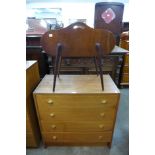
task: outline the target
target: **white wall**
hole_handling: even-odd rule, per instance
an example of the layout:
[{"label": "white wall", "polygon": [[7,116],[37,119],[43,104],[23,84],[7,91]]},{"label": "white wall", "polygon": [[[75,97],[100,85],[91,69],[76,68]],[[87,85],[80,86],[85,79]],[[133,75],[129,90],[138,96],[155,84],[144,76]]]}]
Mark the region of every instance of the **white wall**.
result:
[{"label": "white wall", "polygon": [[[45,3],[28,3],[27,5],[27,9],[34,8],[62,8],[62,20],[64,24],[65,27],[69,25],[69,19],[87,19],[87,25],[90,25],[88,26],[93,27],[94,23],[94,17],[95,7],[95,3],[78,3],[74,2],[70,3],[52,3],[49,2]],[[125,21],[129,21],[128,14],[128,2],[125,6],[124,15],[125,15],[123,19]]]}]

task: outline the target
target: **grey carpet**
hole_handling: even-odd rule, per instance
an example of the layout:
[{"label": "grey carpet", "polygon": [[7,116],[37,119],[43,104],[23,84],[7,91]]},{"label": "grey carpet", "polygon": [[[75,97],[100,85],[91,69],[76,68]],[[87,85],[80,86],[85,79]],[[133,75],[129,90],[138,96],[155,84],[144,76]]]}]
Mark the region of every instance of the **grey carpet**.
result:
[{"label": "grey carpet", "polygon": [[125,89],[120,89],[121,95],[118,111],[117,116],[115,128],[114,132],[113,141],[111,149],[108,149],[110,148],[103,146],[105,147],[47,147],[46,149],[41,145],[39,148],[35,149],[27,149],[26,152],[27,155],[128,155],[129,153],[129,89],[127,88],[123,88]]}]

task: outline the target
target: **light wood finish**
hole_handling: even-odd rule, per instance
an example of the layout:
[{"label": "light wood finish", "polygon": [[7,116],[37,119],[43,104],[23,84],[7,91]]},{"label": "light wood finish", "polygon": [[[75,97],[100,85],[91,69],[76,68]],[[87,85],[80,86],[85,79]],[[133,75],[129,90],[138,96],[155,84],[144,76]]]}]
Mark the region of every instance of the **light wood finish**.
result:
[{"label": "light wood finish", "polygon": [[94,121],[88,122],[89,121],[75,122],[67,122],[63,123],[59,121],[52,121],[50,122],[49,120],[49,123],[44,123],[46,122],[42,121],[42,130],[44,133],[47,132],[98,132],[96,131],[101,132],[111,130],[112,130],[113,126],[113,123],[110,119],[109,123],[108,121],[96,121],[92,122]]},{"label": "light wood finish", "polygon": [[104,120],[109,121],[112,119],[114,119],[115,114],[115,110],[107,109],[109,110],[104,110],[101,108],[76,108],[72,107],[74,108],[57,109],[56,111],[56,109],[50,112],[51,111],[43,111],[42,109],[38,109],[40,110],[40,119],[43,121],[58,121],[62,120],[67,121],[71,120],[76,121],[81,121],[81,117],[83,121],[94,121],[98,120],[100,121]]},{"label": "light wood finish", "polygon": [[129,74],[127,73],[123,73],[122,79],[122,83],[128,83],[129,81]]},{"label": "light wood finish", "polygon": [[129,66],[128,65],[124,65],[123,69],[123,73],[129,73]]},{"label": "light wood finish", "polygon": [[50,141],[57,142],[64,142],[62,143],[68,142],[72,142],[87,143],[87,142],[91,143],[100,142],[110,142],[112,134],[112,132],[108,131],[106,132],[89,132],[85,133],[77,132],[67,132],[63,133],[59,132],[51,133],[43,133],[43,138],[46,139],[47,142],[52,142]]},{"label": "light wood finish", "polygon": [[127,65],[129,65],[129,55],[127,53],[124,60],[124,63]]},{"label": "light wood finish", "polygon": [[121,80],[121,84],[124,85],[128,85],[129,83],[129,54],[126,54],[124,57],[124,63],[122,76]]},{"label": "light wood finish", "polygon": [[80,95],[90,94],[88,95],[96,94],[100,95],[104,94],[115,94],[119,93],[119,91],[118,89],[109,75],[103,75],[104,81],[104,91],[101,90],[100,79],[100,77],[95,75],[61,75],[57,80],[57,86],[55,91],[54,94],[52,89],[53,81],[53,76],[49,75],[46,75],[43,79],[41,83],[38,85],[37,89],[35,89],[34,93],[39,95],[40,94],[44,94],[46,95],[51,94],[55,95],[56,94],[62,94],[60,95],[67,94],[82,94]]},{"label": "light wood finish", "polygon": [[[47,110],[57,108],[64,108],[73,106],[77,108],[81,107],[82,106],[88,108],[92,107],[92,108],[96,107],[101,108],[115,107],[116,105],[117,98],[117,94],[105,94],[104,97],[101,94],[96,96],[95,98],[91,95],[88,94],[86,95],[72,94],[74,95],[70,96],[66,94],[59,96],[61,95],[55,94],[49,94],[47,95],[43,94],[41,95],[37,95],[37,102],[40,108],[42,109],[42,108],[47,111]],[[68,102],[69,101],[71,102]]]},{"label": "light wood finish", "polygon": [[112,143],[112,138],[116,117],[118,105],[119,101],[120,93],[109,75],[104,75],[104,83],[105,89],[103,92],[100,88],[100,79],[95,75],[61,75],[57,82],[57,87],[55,92],[52,91],[52,81],[53,75],[46,75],[38,86],[34,91],[35,106],[36,106],[39,122],[44,144],[48,146],[49,145],[108,145]]},{"label": "light wood finish", "polygon": [[[129,52],[125,54],[124,57],[124,64],[123,62],[124,66],[123,64],[122,74],[121,81],[121,85],[129,85]],[[129,32],[124,32],[121,34],[120,47],[121,47],[129,51]]]},{"label": "light wood finish", "polygon": [[40,80],[38,68],[38,64],[37,61],[27,61],[26,64],[26,146],[29,147],[37,147],[39,145],[40,139],[39,127],[38,125],[36,113],[34,104],[32,92],[35,88],[39,82]]}]

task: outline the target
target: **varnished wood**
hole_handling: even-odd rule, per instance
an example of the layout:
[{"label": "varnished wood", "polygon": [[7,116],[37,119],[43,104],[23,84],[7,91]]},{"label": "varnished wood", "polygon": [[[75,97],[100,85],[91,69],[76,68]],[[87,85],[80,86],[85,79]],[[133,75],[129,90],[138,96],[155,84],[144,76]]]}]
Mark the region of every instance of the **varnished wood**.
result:
[{"label": "varnished wood", "polygon": [[[69,146],[74,145],[108,145],[110,146],[112,142],[112,138],[115,124],[117,111],[119,100],[119,91],[113,82],[109,75],[104,75],[105,90],[103,92],[100,88],[100,78],[95,75],[85,76],[87,75],[62,75],[57,81],[57,88],[55,92],[52,91],[51,82],[53,75],[46,75],[38,86],[34,92],[35,106],[36,106],[39,123],[43,139],[43,143],[47,146],[62,145],[60,146],[67,145]],[[87,82],[87,85],[83,85]]]},{"label": "varnished wood", "polygon": [[121,79],[121,85],[129,85],[129,54],[126,54],[124,57],[124,65],[122,71],[123,69],[123,71]]},{"label": "varnished wood", "polygon": [[40,142],[40,134],[36,112],[34,105],[33,97],[32,93],[35,88],[39,82],[40,80],[39,72],[38,68],[38,64],[37,61],[26,61],[26,146],[29,147],[38,147]]},{"label": "varnished wood", "polygon": [[[124,59],[122,71],[121,84],[122,85],[129,85],[129,52],[124,55]],[[120,47],[121,47],[127,50],[129,50],[129,32],[127,31],[128,32],[124,32],[121,34]]]},{"label": "varnished wood", "polygon": [[113,34],[109,31],[102,29],[95,29],[88,27],[86,24],[78,22],[76,23],[74,23],[67,27],[62,29],[56,30],[51,30],[47,32],[42,36],[41,40],[41,44],[43,48],[46,52],[52,56],[56,56],[56,48],[58,43],[61,43],[63,46],[64,47],[62,55],[64,57],[94,57],[96,54],[95,44],[98,43],[102,44],[101,45],[101,48],[104,50],[105,54],[110,54],[115,45],[115,40]]},{"label": "varnished wood", "polygon": [[129,74],[127,73],[123,73],[122,78],[122,83],[128,83],[129,81]]},{"label": "varnished wood", "polygon": [[128,65],[124,65],[123,68],[123,73],[129,73],[129,66]]},{"label": "varnished wood", "polygon": [[[47,132],[100,132],[112,130],[113,126],[113,122],[111,121],[96,121],[92,122],[91,120],[91,122],[87,121],[88,122],[83,121],[79,122],[71,122],[70,120],[67,122],[63,122],[65,123],[58,121],[46,122],[42,121],[42,130],[44,133]],[[52,125],[55,125],[55,128],[52,128]]]},{"label": "varnished wood", "polygon": [[[65,121],[76,121],[78,122],[82,120],[85,121],[97,121],[95,120],[102,121],[109,121],[114,119],[115,114],[115,110],[109,109],[111,110],[105,110],[97,108],[75,108],[77,109],[73,108],[59,109],[55,109],[51,111],[44,111],[39,108],[40,116],[41,121],[58,121],[62,120]],[[105,115],[102,115],[103,114]]]},{"label": "varnished wood", "polygon": [[[58,94],[38,94],[36,98],[38,105],[40,108],[46,111],[47,110],[58,108],[69,108],[73,106],[77,108],[80,108],[81,106],[87,108],[93,108],[95,107],[107,109],[105,108],[114,108],[116,105],[118,96],[116,95],[118,94],[87,94],[83,95],[79,94],[72,94],[72,96],[70,95],[65,94],[61,94],[61,96]],[[101,103],[104,101],[106,101],[106,103]],[[49,103],[49,101],[52,101],[52,103]],[[69,101],[71,102],[68,102]]]},{"label": "varnished wood", "polygon": [[[89,144],[89,143],[102,142],[110,142],[111,137],[112,135],[110,131],[105,131],[107,132],[88,132],[84,133],[78,132],[67,132],[63,133],[59,132],[51,133],[43,133],[43,136],[46,142],[63,142],[61,143],[69,142],[77,142]],[[56,138],[57,139],[53,139],[54,135]]]},{"label": "varnished wood", "polygon": [[[95,12],[94,23],[94,27],[97,28],[106,29],[112,32],[115,36],[116,40],[116,44],[119,45],[120,35],[122,31],[122,21],[123,17],[124,5],[123,3],[113,2],[100,2],[95,4]],[[106,23],[104,19],[106,19],[106,17],[105,15],[103,19],[103,13],[108,12],[107,10],[109,9],[113,9],[112,10],[115,15],[115,18],[110,22]],[[111,12],[110,15],[111,17]]]},{"label": "varnished wood", "polygon": [[53,82],[53,75],[46,75],[43,79],[41,83],[38,85],[37,89],[35,89],[34,93],[41,94],[79,94],[110,94],[116,94],[120,92],[109,75],[103,75],[104,85],[104,91],[101,90],[100,81],[100,77],[99,77],[95,75],[61,75],[60,78],[57,79],[57,88],[54,93],[53,92],[52,88]]},{"label": "varnished wood", "polygon": [[[111,52],[115,45],[115,41],[114,37],[112,33],[106,30],[104,30],[94,29],[89,27],[85,24],[80,22],[76,22],[65,28],[58,30],[51,30],[47,32],[42,36],[41,41],[42,46],[45,51],[46,52],[50,55],[56,57],[54,70],[53,91],[54,93],[55,89],[57,73],[59,76],[59,69],[60,71],[59,65],[62,58],[63,57],[98,57],[99,66],[102,90],[104,90],[103,78],[103,74],[101,64],[102,55],[108,54]],[[62,50],[63,47],[63,52]]]}]

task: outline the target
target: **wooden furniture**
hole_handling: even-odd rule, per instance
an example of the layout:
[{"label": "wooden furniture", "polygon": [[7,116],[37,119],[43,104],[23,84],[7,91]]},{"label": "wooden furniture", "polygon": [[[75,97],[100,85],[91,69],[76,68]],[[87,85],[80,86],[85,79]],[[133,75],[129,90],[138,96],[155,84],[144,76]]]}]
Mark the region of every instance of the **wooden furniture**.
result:
[{"label": "wooden furniture", "polygon": [[96,69],[97,75],[98,73],[98,67],[101,80],[101,86],[103,91],[104,89],[103,81],[102,62],[102,57],[103,55],[107,55],[111,52],[115,45],[115,40],[113,34],[109,31],[102,29],[94,29],[89,27],[85,24],[80,22],[76,22],[65,28],[58,30],[51,30],[47,32],[42,36],[41,41],[42,46],[46,53],[48,53],[51,57],[55,56],[54,74],[53,87],[53,91],[55,91],[56,80],[57,74],[59,77],[59,70],[60,72],[62,58],[67,57],[83,57],[87,58],[90,57],[94,58],[94,62]]},{"label": "wooden furniture", "polygon": [[95,75],[61,75],[57,80],[57,88],[55,92],[53,92],[52,87],[52,79],[55,77],[52,75],[46,75],[42,80],[38,86],[33,93],[40,127],[44,145],[46,146],[61,145],[68,145],[66,146],[75,145],[107,145],[111,146],[115,123],[118,106],[119,102],[120,93],[118,89],[114,83],[109,75],[104,75],[104,92],[100,88],[100,78]]},{"label": "wooden furniture", "polygon": [[38,68],[38,64],[37,61],[26,61],[26,146],[29,147],[38,147],[40,142],[40,135],[39,126],[37,120],[36,112],[34,104],[32,92],[38,84],[40,80]]},{"label": "wooden furniture", "polygon": [[[120,85],[123,86],[128,86],[129,84],[129,52],[125,54],[124,57],[122,72],[121,81]],[[121,47],[125,49],[129,50],[129,32],[124,32],[121,34],[120,47]]]},{"label": "wooden furniture", "polygon": [[40,40],[42,36],[41,34],[37,35],[32,35],[26,34],[26,46],[40,46]]},{"label": "wooden furniture", "polygon": [[121,35],[122,29],[122,21],[124,9],[124,5],[123,3],[113,2],[100,2],[95,4],[95,10],[94,27],[97,28],[106,29],[112,32],[115,36],[116,40],[116,44],[119,45],[120,33]]},{"label": "wooden furniture", "polygon": [[[118,46],[115,46],[111,53],[108,55],[102,57],[102,59],[103,67],[102,65],[103,74],[109,74],[117,86],[120,87],[120,85],[122,74],[122,70],[124,62],[124,57],[128,51]],[[85,75],[96,74],[96,69],[94,64],[94,60],[89,58],[84,58],[80,57],[82,58],[64,58],[61,63],[61,67],[60,74],[80,75]],[[52,75],[54,72],[54,64],[55,60],[53,56],[52,61],[52,65],[50,66],[51,72]]]},{"label": "wooden furniture", "polygon": [[26,46],[26,60],[37,60],[38,64],[40,77],[42,78],[47,74],[49,74],[49,70],[48,57],[46,53],[44,52],[43,51],[42,47],[40,46]]},{"label": "wooden furniture", "polygon": [[[115,47],[109,55],[103,56],[103,58],[102,62],[104,67],[102,67],[103,73],[106,74],[110,74],[110,75],[114,81],[117,86],[120,87],[122,75],[122,70],[124,62],[124,55],[129,52],[123,48],[122,48],[119,46],[115,46]],[[93,59],[80,57],[82,58],[66,58],[62,59],[60,74],[71,74],[69,75],[78,74],[96,74],[96,71]],[[37,47],[42,48],[41,43],[40,45],[40,40],[42,36],[43,35],[39,35],[31,36],[33,35],[29,35],[26,37],[27,43],[27,47],[33,47],[34,49]],[[47,69],[43,70],[43,73],[40,74],[41,78],[45,75],[45,72],[47,75],[49,71],[52,75],[54,72],[54,68],[55,60],[53,56],[52,59],[45,53],[42,53],[45,57],[44,56],[45,60],[43,61],[48,62],[45,64],[49,64],[47,66],[48,69]],[[34,55],[32,56],[37,57],[35,55],[36,53],[38,56],[38,52],[32,52]],[[40,68],[40,72],[42,72],[42,70]],[[46,70],[48,70],[47,73]]]}]

